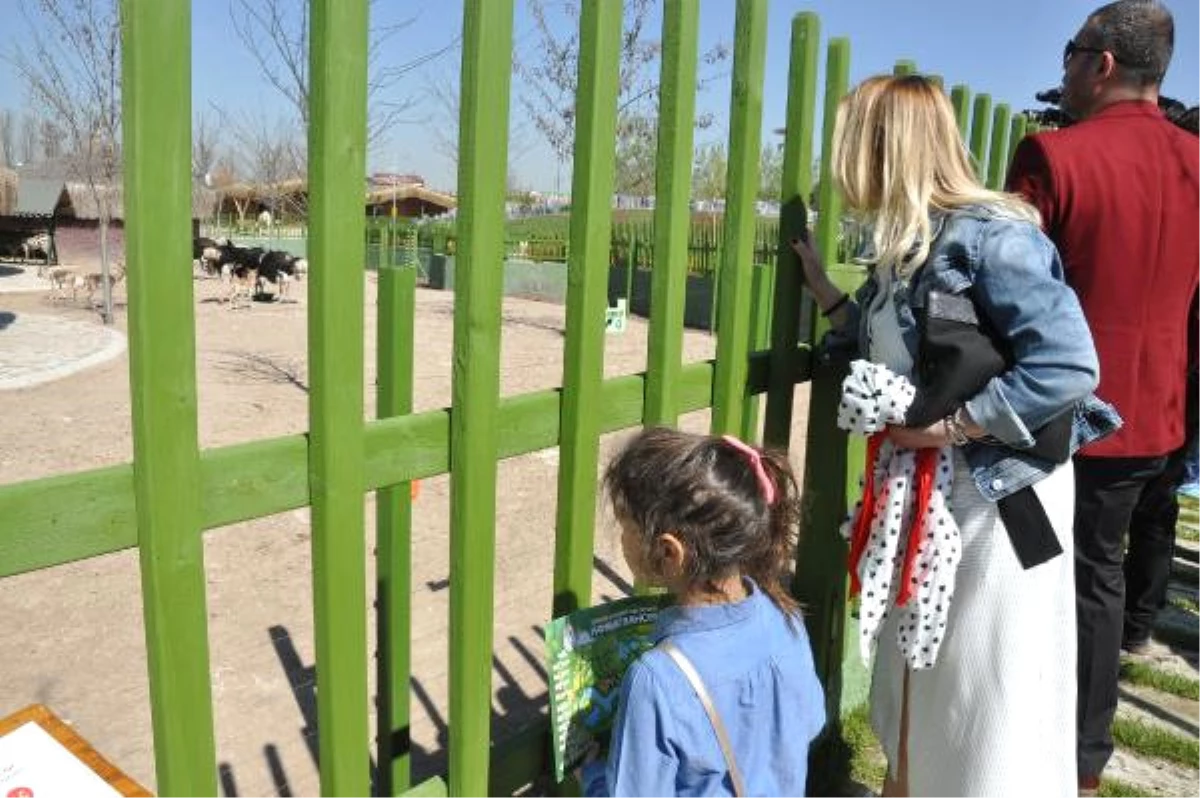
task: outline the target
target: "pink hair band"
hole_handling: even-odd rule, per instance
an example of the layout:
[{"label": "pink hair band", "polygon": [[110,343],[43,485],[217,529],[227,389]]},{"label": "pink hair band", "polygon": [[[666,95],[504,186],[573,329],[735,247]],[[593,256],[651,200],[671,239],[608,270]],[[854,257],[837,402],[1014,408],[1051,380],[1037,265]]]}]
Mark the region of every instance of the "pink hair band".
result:
[{"label": "pink hair band", "polygon": [[750,463],[760,487],[765,502],[769,506],[774,504],[776,496],[776,487],[764,468],[760,452],[732,435],[723,435],[721,439],[740,453],[745,455]]}]

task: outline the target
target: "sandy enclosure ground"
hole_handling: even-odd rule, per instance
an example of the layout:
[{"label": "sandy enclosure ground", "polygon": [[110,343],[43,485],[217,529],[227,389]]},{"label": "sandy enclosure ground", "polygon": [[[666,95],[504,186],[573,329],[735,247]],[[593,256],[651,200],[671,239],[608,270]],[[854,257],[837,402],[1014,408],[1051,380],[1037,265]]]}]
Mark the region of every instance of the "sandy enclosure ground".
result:
[{"label": "sandy enclosure ground", "polygon": [[[226,795],[318,794],[309,513],[302,509],[208,531],[205,540],[212,688],[221,789]],[[46,703],[130,775],[154,789],[154,768],[137,554],[133,550],[0,580],[0,717],[32,702]],[[218,282],[198,279],[195,284],[200,445],[211,447],[302,432],[307,427],[306,284],[294,285],[294,300],[233,312],[217,301]],[[541,630],[550,608],[558,450],[551,449],[500,462],[498,479],[493,695],[494,737],[501,738],[547,708]],[[40,386],[0,392],[0,484],[125,462],[132,456],[127,354],[108,362]],[[448,478],[426,479],[413,511],[413,737],[415,776],[423,778],[444,767],[448,672]],[[501,393],[509,396],[560,384],[565,309],[555,305],[513,298],[504,300]],[[416,411],[446,406],[450,401],[453,293],[418,289],[416,319]],[[628,577],[610,516],[598,510],[594,597],[617,598],[628,589]],[[644,370],[648,326],[634,318],[624,334],[606,336],[605,374],[612,376]],[[44,293],[0,294],[0,311],[58,316],[100,324],[95,312],[69,302],[51,302]],[[366,419],[374,416],[376,278],[366,275]],[[713,357],[716,339],[706,333],[689,331],[684,337],[685,363]],[[798,389],[792,452],[802,452],[807,391]],[[365,496],[368,552],[373,550],[373,498]],[[709,417],[705,411],[683,418],[686,428],[704,430]],[[604,437],[600,462],[604,462],[624,433]],[[123,287],[118,287],[118,329],[126,325]],[[368,592],[373,591],[373,564],[368,562]],[[362,601],[369,613],[373,594]]]}]

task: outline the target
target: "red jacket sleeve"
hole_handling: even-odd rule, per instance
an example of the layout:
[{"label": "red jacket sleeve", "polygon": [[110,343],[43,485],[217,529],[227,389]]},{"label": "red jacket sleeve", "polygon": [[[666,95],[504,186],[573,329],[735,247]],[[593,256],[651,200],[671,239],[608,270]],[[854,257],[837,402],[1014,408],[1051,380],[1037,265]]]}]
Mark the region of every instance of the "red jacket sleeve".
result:
[{"label": "red jacket sleeve", "polygon": [[1035,136],[1027,136],[1019,143],[1008,172],[1006,187],[1008,191],[1020,194],[1038,210],[1042,218],[1042,228],[1048,235],[1052,235],[1057,223],[1057,200],[1055,196],[1051,168],[1044,148]]}]

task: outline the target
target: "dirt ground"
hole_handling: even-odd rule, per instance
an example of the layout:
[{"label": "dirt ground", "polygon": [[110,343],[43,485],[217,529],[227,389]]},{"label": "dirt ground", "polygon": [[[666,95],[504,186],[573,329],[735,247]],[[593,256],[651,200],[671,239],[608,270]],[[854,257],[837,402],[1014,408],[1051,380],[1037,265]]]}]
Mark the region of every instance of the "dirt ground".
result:
[{"label": "dirt ground", "polygon": [[[211,670],[220,784],[225,795],[318,794],[316,759],[313,632],[308,511],[297,510],[209,531],[205,536]],[[0,717],[34,701],[48,705],[134,778],[154,790],[153,752],[136,551],[128,551],[0,580]],[[212,447],[302,432],[307,426],[305,284],[295,285],[294,300],[232,311],[217,301],[217,281],[195,281],[200,445]],[[551,602],[557,450],[548,450],[501,462],[498,481],[494,669],[494,735],[500,737],[546,709],[541,633]],[[54,382],[0,393],[0,484],[125,462],[132,458],[127,354]],[[444,476],[426,480],[414,509],[413,648],[413,730],[415,775],[420,779],[440,769],[446,736],[448,595],[448,479]],[[502,396],[548,388],[561,383],[564,308],[512,297],[504,301]],[[416,411],[449,404],[453,293],[419,289],[417,299]],[[629,586],[610,517],[598,512],[595,598],[619,597]],[[645,369],[646,322],[633,318],[624,334],[606,336],[605,372],[608,377]],[[100,322],[94,310],[67,302],[51,302],[44,293],[0,294],[0,310]],[[366,418],[374,417],[375,276],[366,275]],[[704,332],[686,333],[684,362],[713,357],[716,339]],[[807,391],[798,387],[793,451],[802,451]],[[700,431],[708,425],[706,412],[685,417],[683,425]],[[125,328],[124,294],[118,286],[117,327]],[[373,505],[367,496],[368,546],[373,542]],[[620,435],[603,440],[602,463]]]}]

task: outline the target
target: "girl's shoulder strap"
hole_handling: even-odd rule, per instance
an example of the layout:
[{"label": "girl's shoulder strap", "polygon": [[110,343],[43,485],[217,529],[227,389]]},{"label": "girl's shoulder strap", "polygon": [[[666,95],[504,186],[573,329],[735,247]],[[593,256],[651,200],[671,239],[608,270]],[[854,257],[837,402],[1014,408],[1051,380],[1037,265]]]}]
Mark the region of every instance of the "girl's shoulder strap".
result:
[{"label": "girl's shoulder strap", "polygon": [[746,795],[742,778],[728,734],[717,710],[698,672],[692,663],[669,638],[660,642],[657,647],[669,656],[677,665],[694,690],[708,716],[727,764],[735,796],[740,797]]}]

